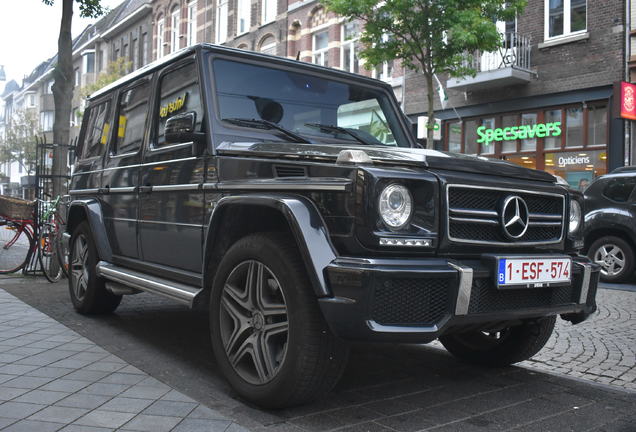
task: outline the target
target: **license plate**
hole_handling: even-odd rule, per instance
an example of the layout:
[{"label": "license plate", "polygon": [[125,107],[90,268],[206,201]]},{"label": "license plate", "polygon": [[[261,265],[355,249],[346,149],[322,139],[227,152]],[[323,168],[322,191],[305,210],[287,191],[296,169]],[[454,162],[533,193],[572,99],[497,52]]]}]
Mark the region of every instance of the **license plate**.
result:
[{"label": "license plate", "polygon": [[571,281],[571,258],[499,258],[497,265],[497,277],[498,287],[520,286],[531,287],[547,287],[557,285],[566,284]]}]

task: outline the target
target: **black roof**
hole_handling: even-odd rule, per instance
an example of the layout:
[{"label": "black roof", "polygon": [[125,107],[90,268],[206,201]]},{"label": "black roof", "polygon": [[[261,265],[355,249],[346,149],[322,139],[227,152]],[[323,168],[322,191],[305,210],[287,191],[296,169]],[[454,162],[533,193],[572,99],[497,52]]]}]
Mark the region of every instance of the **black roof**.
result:
[{"label": "black roof", "polygon": [[181,58],[186,57],[198,50],[203,50],[232,55],[238,58],[263,60],[281,65],[286,65],[296,67],[300,67],[309,71],[314,70],[318,72],[325,73],[347,79],[353,79],[359,82],[363,81],[376,86],[381,86],[390,89],[391,85],[383,81],[357,74],[318,65],[284,57],[239,49],[226,46],[207,43],[201,43],[177,51],[142,67],[106,86],[92,94],[89,99],[92,99],[148,73],[161,68]]},{"label": "black roof", "polygon": [[613,170],[612,170],[610,174],[627,173],[636,173],[636,166],[632,165],[633,166],[629,166],[619,167]]}]

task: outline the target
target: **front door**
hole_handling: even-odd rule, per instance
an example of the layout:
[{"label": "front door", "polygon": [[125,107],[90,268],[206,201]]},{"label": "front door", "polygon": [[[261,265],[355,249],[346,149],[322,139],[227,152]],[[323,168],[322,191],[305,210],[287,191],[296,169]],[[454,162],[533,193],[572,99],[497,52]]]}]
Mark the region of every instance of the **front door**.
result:
[{"label": "front door", "polygon": [[141,159],[141,151],[146,128],[150,89],[150,78],[144,77],[119,92],[116,106],[114,132],[109,151],[106,157],[102,178],[103,206],[104,221],[108,231],[114,257],[139,258],[137,237],[138,197],[139,176]]},{"label": "front door", "polygon": [[141,182],[140,186],[139,235],[142,256],[144,261],[181,270],[196,272],[201,272],[202,254],[204,206],[202,185],[204,180],[205,158],[193,156],[193,142],[166,142],[164,134],[165,121],[173,115],[189,112],[194,112],[196,116],[196,126],[195,131],[200,132],[203,124],[203,112],[196,64],[192,58],[171,67],[160,75],[158,85],[158,99],[151,110],[153,118],[150,143],[145,152],[140,172]]}]

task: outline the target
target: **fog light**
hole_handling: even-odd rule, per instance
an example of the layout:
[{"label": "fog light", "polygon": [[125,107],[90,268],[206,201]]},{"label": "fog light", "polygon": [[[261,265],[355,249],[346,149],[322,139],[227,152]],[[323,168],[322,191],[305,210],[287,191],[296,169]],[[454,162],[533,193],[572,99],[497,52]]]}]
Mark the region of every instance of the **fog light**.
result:
[{"label": "fog light", "polygon": [[403,238],[380,238],[379,243],[382,246],[407,247],[431,247],[433,242],[429,239]]}]

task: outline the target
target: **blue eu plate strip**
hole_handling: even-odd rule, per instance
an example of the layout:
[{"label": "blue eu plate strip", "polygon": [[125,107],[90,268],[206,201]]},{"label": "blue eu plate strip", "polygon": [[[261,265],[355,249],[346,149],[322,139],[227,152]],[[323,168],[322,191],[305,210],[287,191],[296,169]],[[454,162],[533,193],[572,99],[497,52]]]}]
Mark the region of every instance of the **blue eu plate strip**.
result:
[{"label": "blue eu plate strip", "polygon": [[506,281],[505,276],[505,272],[506,260],[504,259],[499,259],[499,264],[498,277],[499,283],[505,283]]}]

